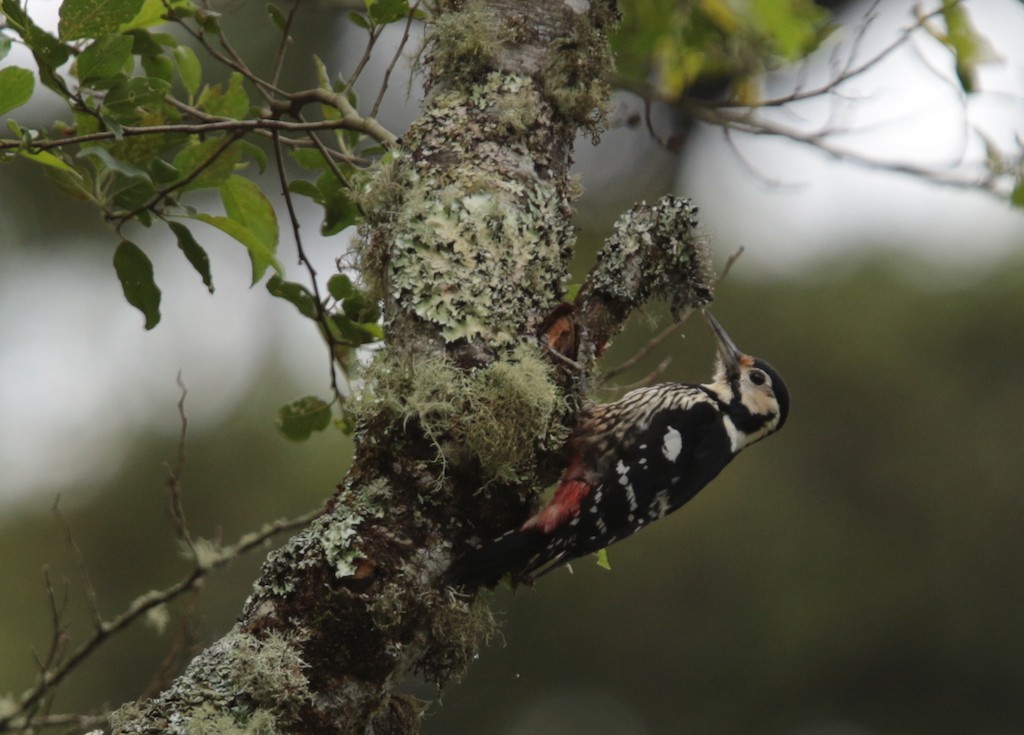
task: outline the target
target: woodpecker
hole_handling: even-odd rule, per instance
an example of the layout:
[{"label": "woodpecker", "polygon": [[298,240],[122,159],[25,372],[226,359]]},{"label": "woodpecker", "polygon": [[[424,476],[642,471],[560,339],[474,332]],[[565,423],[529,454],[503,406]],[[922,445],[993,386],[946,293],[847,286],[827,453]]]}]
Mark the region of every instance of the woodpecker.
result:
[{"label": "woodpecker", "polygon": [[516,528],[456,560],[445,574],[447,582],[458,587],[493,586],[508,572],[516,582],[528,582],[576,558],[603,549],[678,509],[711,481],[744,448],[782,429],[789,413],[789,392],[779,373],[764,361],[741,352],[717,320],[706,309],[702,313],[717,341],[717,358],[713,380],[706,384],[664,383],[630,391],[616,402],[588,407],[567,443],[568,462],[552,500],[543,509]]}]

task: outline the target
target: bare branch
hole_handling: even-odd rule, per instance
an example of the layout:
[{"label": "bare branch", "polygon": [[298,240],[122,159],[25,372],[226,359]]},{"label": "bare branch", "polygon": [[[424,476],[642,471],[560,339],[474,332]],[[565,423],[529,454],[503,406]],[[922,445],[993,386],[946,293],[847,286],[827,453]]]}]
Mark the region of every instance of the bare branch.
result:
[{"label": "bare branch", "polygon": [[282,31],[282,37],[276,55],[274,68],[271,80],[271,84],[276,87],[279,81],[288,47],[291,41],[290,32],[300,6],[301,0],[292,0],[292,6],[286,19],[285,25]]},{"label": "bare branch", "polygon": [[223,548],[215,557],[205,560],[203,565],[198,565],[176,583],[164,589],[145,593],[136,598],[123,612],[108,620],[100,620],[92,634],[66,657],[59,657],[54,666],[43,671],[35,685],[23,694],[17,708],[0,717],[0,734],[12,730],[12,724],[35,708],[45,697],[49,696],[60,683],[105,642],[155,607],[171,602],[186,592],[194,588],[213,571],[224,566],[250,551],[261,546],[267,541],[278,534],[304,527],[322,513],[323,509],[317,509],[292,519],[283,519],[266,525],[260,530],[242,535],[233,545]]},{"label": "bare branch", "polygon": [[65,728],[67,733],[84,733],[107,725],[109,718],[105,715],[88,715],[68,713],[42,715],[31,718],[26,724],[26,729]]},{"label": "bare branch", "polygon": [[321,334],[328,345],[329,371],[331,386],[339,405],[343,404],[345,399],[338,382],[338,369],[335,356],[337,344],[333,336],[328,323],[329,317],[324,308],[324,301],[321,295],[318,282],[318,273],[304,250],[300,230],[300,224],[288,185],[284,159],[277,132],[274,136],[274,146],[275,162],[282,191],[289,217],[296,246],[299,264],[304,266],[307,270],[316,310],[315,319],[320,327]]},{"label": "bare branch", "polygon": [[168,504],[170,513],[174,522],[176,535],[186,546],[194,564],[199,565],[198,551],[189,531],[182,498],[181,479],[184,471],[186,458],[185,443],[188,425],[188,419],[185,410],[185,402],[188,392],[179,370],[176,381],[181,391],[180,399],[177,404],[180,423],[176,463],[169,471],[167,480],[168,492]]},{"label": "bare branch", "polygon": [[59,507],[59,495],[54,503],[52,511],[60,523],[65,534],[65,539],[75,558],[86,596],[90,614],[97,631],[101,630],[103,626],[102,617],[98,608],[98,599],[96,591],[91,579],[85,559],[80,547],[75,539],[69,523]]},{"label": "bare branch", "polygon": [[[122,129],[121,136],[128,137],[169,133],[182,133],[202,135],[220,131],[235,131],[239,132],[256,131],[291,131],[305,133],[309,131],[345,129],[363,129],[367,124],[363,118],[356,120],[349,118],[308,122],[294,122],[268,118],[242,120],[222,119],[196,124],[174,124],[147,126],[127,126]],[[27,144],[21,140],[0,140],[0,151],[23,149],[34,151],[52,150],[85,143],[115,139],[116,135],[110,131],[99,132],[51,140],[40,140]],[[397,140],[395,136],[378,124],[374,128],[384,132],[385,137],[392,141]],[[289,144],[299,145],[293,142]]]},{"label": "bare branch", "polygon": [[376,118],[389,84],[390,78],[410,37],[411,26],[418,8],[420,4],[420,0],[416,0],[410,7],[406,20],[401,40],[397,45],[391,60],[386,69],[383,78],[378,94],[370,113],[370,118]]},{"label": "bare branch", "polygon": [[[604,384],[633,367],[643,360],[669,337],[673,335],[689,318],[693,312],[693,308],[687,308],[681,315],[679,319],[675,320],[647,342],[639,351],[619,365],[605,372],[600,381]],[[615,391],[627,390],[649,384],[667,368],[671,358],[666,358],[649,374],[635,383],[624,386],[614,386]],[[735,263],[741,256],[746,248],[741,247],[735,252],[729,256],[715,284],[716,289],[725,280]]]}]

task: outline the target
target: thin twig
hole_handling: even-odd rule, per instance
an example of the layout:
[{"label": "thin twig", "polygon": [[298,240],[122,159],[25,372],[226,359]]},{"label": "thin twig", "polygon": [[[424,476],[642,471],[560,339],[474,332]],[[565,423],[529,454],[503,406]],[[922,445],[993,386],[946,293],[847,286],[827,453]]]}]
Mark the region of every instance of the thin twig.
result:
[{"label": "thin twig", "polygon": [[345,83],[345,89],[349,90],[353,88],[371,57],[373,48],[382,32],[384,27],[375,25],[368,28],[369,37],[365,48],[361,57],[352,73]]},{"label": "thin twig", "polygon": [[176,18],[172,11],[170,15],[185,31],[201,44],[204,49],[212,58],[231,69],[240,73],[252,83],[265,99],[270,101],[272,93],[286,98],[287,93],[253,73],[244,62],[234,51],[221,32],[219,39],[230,57],[225,55],[212,46],[202,30],[197,30],[180,18]]},{"label": "thin twig", "polygon": [[[688,308],[681,316],[648,341],[641,349],[628,359],[604,373],[601,380],[602,385],[638,364],[649,355],[669,337],[673,335],[689,318],[694,311]],[[665,358],[655,370],[636,383],[625,386],[615,386],[614,390],[625,390],[642,385],[645,385],[667,368],[671,358]],[[734,265],[744,252],[745,248],[741,246],[738,250],[729,256],[716,283],[716,288],[721,285],[732,269]]]},{"label": "thin twig", "polygon": [[380,88],[376,99],[371,109],[370,118],[376,118],[378,114],[389,84],[390,78],[394,70],[409,39],[411,27],[416,12],[420,4],[420,0],[416,0],[410,7],[406,20],[402,37],[396,48],[391,60],[386,68]]},{"label": "thin twig", "polygon": [[98,597],[90,576],[85,559],[80,547],[74,537],[70,524],[59,507],[59,495],[54,503],[52,511],[62,526],[66,542],[73,553],[86,595],[89,611],[96,629],[102,629],[103,621],[98,606]]},{"label": "thin twig", "polygon": [[[235,131],[240,132],[273,130],[303,132],[322,130],[353,129],[365,132],[362,118],[356,119],[344,117],[337,120],[329,120],[293,122],[269,118],[247,119],[242,120],[226,119],[194,124],[172,124],[148,126],[126,126],[120,131],[123,137],[169,133],[182,133],[200,135],[221,131]],[[85,143],[116,139],[113,131],[101,131],[92,133],[51,140],[37,140],[27,144],[21,140],[0,140],[0,151],[23,149],[31,152],[55,149]],[[384,132],[390,143],[398,139],[389,132]],[[384,130],[378,123],[377,131]]]},{"label": "thin twig", "polygon": [[155,607],[171,602],[187,591],[194,588],[212,572],[256,548],[277,534],[303,527],[323,513],[323,509],[317,509],[295,518],[281,520],[265,525],[261,530],[242,535],[233,545],[223,548],[220,553],[206,561],[204,565],[194,567],[178,582],[162,590],[148,592],[139,596],[120,614],[100,624],[82,644],[56,666],[41,675],[36,685],[23,694],[19,703],[15,709],[0,716],[0,733],[5,732],[12,721],[21,717],[57,687],[64,679],[105,642]]},{"label": "thin twig", "polygon": [[670,364],[673,359],[669,356],[662,359],[656,367],[649,373],[639,380],[633,383],[619,386],[614,386],[614,391],[628,391],[637,388],[649,385],[662,374],[663,374]]},{"label": "thin twig", "polygon": [[344,404],[344,397],[338,382],[338,368],[335,358],[335,347],[337,346],[330,330],[328,322],[329,316],[326,312],[319,288],[317,271],[305,252],[300,232],[300,224],[289,188],[281,146],[275,133],[274,148],[276,166],[291,225],[296,246],[299,264],[307,269],[316,309],[315,319],[320,326],[322,334],[328,346],[329,370],[331,386],[339,405]]},{"label": "thin twig", "polygon": [[79,732],[87,732],[101,728],[109,723],[109,717],[105,715],[88,715],[67,713],[42,715],[31,718],[26,724],[26,730],[62,727],[71,728],[68,732],[74,733]]},{"label": "thin twig", "polygon": [[286,19],[284,28],[282,28],[282,37],[277,51],[271,84],[276,87],[278,85],[288,47],[291,41],[290,32],[298,12],[301,0],[292,0],[292,6]]},{"label": "thin twig", "polygon": [[181,480],[185,468],[186,458],[185,444],[188,426],[188,419],[185,409],[185,402],[188,392],[179,370],[176,381],[181,393],[177,405],[180,424],[176,463],[169,471],[167,480],[169,509],[174,522],[176,535],[187,546],[191,558],[194,564],[199,565],[199,556],[196,546],[189,530],[183,503]]},{"label": "thin twig", "polygon": [[182,189],[193,181],[217,161],[220,156],[226,152],[229,147],[242,137],[242,133],[237,131],[225,137],[223,142],[212,152],[208,158],[182,179],[156,192],[149,201],[130,212],[111,217],[116,220],[118,231],[126,223],[145,211],[154,211],[161,201],[175,191]]},{"label": "thin twig", "polygon": [[612,379],[633,367],[646,357],[680,327],[688,317],[690,312],[688,311],[678,320],[673,322],[652,338],[637,352],[631,357],[610,370],[606,371],[602,377],[602,382],[606,382]]},{"label": "thin twig", "polygon": [[736,251],[729,256],[716,283],[716,288],[722,284],[732,269],[734,265],[745,252],[745,246],[740,246]]}]

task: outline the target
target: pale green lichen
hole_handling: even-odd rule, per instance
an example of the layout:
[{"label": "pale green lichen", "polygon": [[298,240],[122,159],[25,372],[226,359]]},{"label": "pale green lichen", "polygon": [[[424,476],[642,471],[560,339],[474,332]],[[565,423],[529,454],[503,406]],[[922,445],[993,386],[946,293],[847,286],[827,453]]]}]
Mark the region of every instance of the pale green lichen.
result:
[{"label": "pale green lichen", "polygon": [[484,484],[494,482],[526,482],[532,479],[538,452],[556,451],[564,442],[567,432],[562,420],[569,410],[565,397],[553,382],[551,365],[541,358],[536,347],[524,343],[518,345],[492,364],[473,370],[461,370],[445,358],[437,356],[401,365],[385,355],[370,370],[371,382],[361,404],[361,412],[392,412],[402,424],[415,423],[434,444],[438,452],[438,460],[442,465],[476,463]]},{"label": "pale green lichen", "polygon": [[355,563],[360,556],[360,552],[352,546],[351,542],[357,535],[358,526],[365,519],[360,515],[352,513],[343,517],[335,517],[318,535],[323,548],[324,557],[333,568],[336,576],[339,580],[355,573]]},{"label": "pale green lichen", "polygon": [[[492,72],[465,91],[442,91],[435,96],[405,140],[416,155],[397,155],[361,187],[360,203],[368,217],[355,246],[363,278],[386,303],[386,315],[393,319],[398,309],[434,326],[445,342],[480,339],[491,348],[513,344],[531,320],[540,318],[561,296],[574,233],[565,180],[536,175],[548,167],[542,153],[551,147],[531,137],[551,126],[544,121],[550,110],[530,79],[512,74]],[[452,165],[463,158],[468,165]]]},{"label": "pale green lichen", "polygon": [[112,731],[124,734],[151,732],[154,723],[166,716],[166,725],[159,729],[172,735],[271,735],[289,728],[280,724],[295,721],[300,707],[310,699],[309,682],[305,674],[306,664],[293,646],[282,636],[273,633],[261,639],[236,628],[197,657],[171,687],[152,700],[128,704],[112,713],[110,719]]},{"label": "pale green lichen", "polygon": [[[505,30],[481,0],[468,0],[456,11],[450,8],[444,8],[446,12],[436,12],[431,20],[424,58],[431,74],[431,80],[443,80],[447,86],[472,82],[494,66],[494,58],[506,36]],[[436,3],[439,7],[447,3]]]},{"label": "pale green lichen", "polygon": [[202,706],[195,711],[182,730],[183,735],[276,735],[280,732],[277,725],[277,721],[273,714],[264,710],[256,710],[247,717],[240,721],[232,714],[206,706]]},{"label": "pale green lichen", "polygon": [[645,304],[655,295],[667,299],[674,315],[678,317],[686,307],[700,308],[710,302],[713,292],[713,273],[706,244],[699,230],[696,207],[687,199],[667,195],[651,206],[641,202],[619,218],[615,224],[613,233],[599,253],[597,266],[590,276],[593,291],[606,297],[635,307]]},{"label": "pale green lichen", "polygon": [[[418,317],[439,326],[447,342],[479,336],[495,347],[515,342],[525,314],[542,311],[557,299],[560,283],[552,274],[561,272],[563,245],[568,236],[559,193],[553,185],[538,181],[529,185],[476,174],[476,180],[465,179],[439,190],[423,191],[405,206],[393,230],[391,263],[390,294],[398,303],[407,304]],[[410,181],[415,187],[424,181]]]},{"label": "pale green lichen", "polygon": [[555,53],[541,78],[545,96],[562,117],[581,127],[591,135],[591,139],[596,143],[606,121],[609,109],[610,87],[607,81],[614,70],[614,58],[605,28],[614,21],[614,10],[609,10],[613,3],[595,3],[598,13],[598,22],[585,15],[569,14],[571,28],[566,28],[566,37],[572,39],[573,53]]}]

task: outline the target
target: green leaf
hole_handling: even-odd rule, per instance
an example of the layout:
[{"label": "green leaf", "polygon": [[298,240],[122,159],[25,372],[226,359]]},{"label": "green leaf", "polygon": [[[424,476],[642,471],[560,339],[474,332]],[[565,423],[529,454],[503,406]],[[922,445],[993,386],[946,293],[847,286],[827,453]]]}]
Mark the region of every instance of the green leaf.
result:
[{"label": "green leaf", "polygon": [[178,67],[179,76],[191,100],[198,90],[201,82],[202,69],[197,56],[190,46],[180,45],[173,50],[173,54]]},{"label": "green leaf", "polygon": [[31,97],[34,87],[34,76],[31,71],[17,66],[10,66],[0,70],[0,114],[3,114],[26,103]]},{"label": "green leaf", "polygon": [[344,274],[335,274],[328,280],[327,287],[328,291],[333,298],[339,301],[352,297],[357,292],[350,278]]},{"label": "green leaf", "polygon": [[1017,208],[1024,208],[1024,179],[1019,179],[1011,193],[1010,200],[1012,205]]},{"label": "green leaf", "polygon": [[323,173],[317,180],[316,184],[322,195],[322,202],[325,212],[324,219],[321,225],[321,234],[327,236],[335,234],[358,222],[361,216],[359,210],[349,195],[348,191],[333,173],[328,171]]},{"label": "green leaf", "polygon": [[22,156],[38,163],[72,174],[78,175],[78,172],[61,159],[52,153],[45,151],[32,152],[30,151],[21,151]]},{"label": "green leaf", "polygon": [[203,213],[189,215],[194,219],[204,222],[219,229],[247,247],[252,262],[253,284],[257,283],[271,266],[279,273],[284,273],[272,251],[268,250],[256,235],[246,227],[237,221],[223,216],[216,216]]},{"label": "green leaf", "polygon": [[283,269],[275,258],[278,236],[276,216],[272,207],[256,184],[240,176],[232,176],[218,188],[227,213],[226,217],[197,213],[190,216],[218,228],[247,247],[252,264],[253,284],[257,283],[271,266],[279,275],[283,275]]},{"label": "green leaf", "polygon": [[197,105],[209,114],[234,119],[242,119],[248,115],[250,107],[249,98],[243,87],[243,79],[240,73],[234,72],[231,76],[227,90],[222,91],[220,85],[214,85],[206,89],[200,96]]},{"label": "green leaf", "polygon": [[320,151],[314,148],[301,148],[289,150],[289,155],[304,169],[312,171],[322,170],[327,168],[327,163]]},{"label": "green leaf", "polygon": [[595,552],[596,560],[597,565],[602,568],[611,571],[611,566],[609,562],[607,548],[601,549]]},{"label": "green leaf", "polygon": [[946,0],[943,3],[942,14],[946,23],[947,34],[943,37],[937,36],[939,40],[948,46],[955,58],[955,68],[958,79],[964,92],[969,94],[974,91],[978,64],[1001,60],[986,38],[976,30],[963,4]]},{"label": "green leaf", "polygon": [[[118,75],[125,75],[131,72],[133,39],[129,36],[118,34],[112,34],[101,37],[82,52],[77,59],[76,68],[79,80],[84,85],[102,89],[111,87],[118,81],[123,82],[124,78],[118,79]],[[109,80],[108,84],[102,84],[102,80]]]},{"label": "green leaf", "polygon": [[267,291],[277,297],[288,301],[294,305],[302,315],[314,320],[317,314],[316,301],[310,292],[301,284],[285,281],[280,276],[274,275],[267,282]]},{"label": "green leaf", "polygon": [[97,38],[106,34],[119,32],[121,26],[136,17],[143,5],[143,0],[65,0],[59,10],[59,32],[62,40],[71,40],[85,38]]},{"label": "green leaf", "polygon": [[[164,23],[167,12],[167,7],[163,0],[144,0],[137,14],[130,20],[122,24],[119,30],[123,32],[132,30],[145,28]],[[171,3],[172,6],[177,3]]]},{"label": "green leaf", "polygon": [[164,32],[155,32],[151,34],[154,41],[160,45],[172,49],[177,48],[179,44],[177,38],[172,34]]},{"label": "green leaf", "polygon": [[1,0],[0,9],[5,17],[7,26],[19,34],[33,54],[40,66],[45,67],[52,73],[54,69],[67,61],[70,53],[68,47],[35,24],[17,0]]},{"label": "green leaf", "polygon": [[195,14],[195,9],[192,5],[190,0],[144,0],[140,9],[136,16],[120,27],[121,33],[160,25],[166,22],[168,17],[190,17]]},{"label": "green leaf", "polygon": [[244,225],[256,234],[262,244],[272,253],[276,252],[279,234],[276,216],[273,207],[257,184],[242,176],[234,175],[218,188],[228,216]]},{"label": "green leaf", "polygon": [[239,141],[242,151],[256,162],[258,167],[259,173],[263,174],[268,163],[267,151],[255,144],[243,139]]},{"label": "green leaf", "polygon": [[201,167],[206,166],[181,190],[185,191],[203,188],[211,188],[219,186],[231,176],[241,156],[241,148],[234,142],[220,153],[216,160],[206,165],[223,145],[225,138],[209,138],[199,143],[193,143],[183,148],[174,158],[173,165],[180,172],[183,179],[191,175]]},{"label": "green leaf", "polygon": [[340,343],[356,346],[362,345],[377,341],[383,338],[383,332],[379,325],[371,323],[361,323],[354,321],[342,313],[332,313],[329,317],[327,322],[333,338]]},{"label": "green leaf", "polygon": [[283,11],[274,3],[268,3],[267,8],[268,14],[276,26],[283,32],[287,27],[287,19]]},{"label": "green leaf", "polygon": [[125,239],[116,249],[113,260],[114,268],[121,283],[126,300],[142,312],[145,317],[145,329],[150,330],[160,322],[159,308],[161,297],[161,293],[154,280],[152,263],[142,250],[133,243]]},{"label": "green leaf", "polygon": [[124,32],[124,34],[132,38],[133,42],[131,53],[138,56],[156,56],[164,54],[164,49],[157,41],[154,35],[148,31],[143,29],[133,29]]},{"label": "green leaf", "polygon": [[200,275],[209,292],[214,293],[209,257],[205,251],[196,241],[188,228],[179,222],[169,222],[168,225],[176,237],[178,246],[192,266]]},{"label": "green leaf", "polygon": [[148,108],[157,108],[162,104],[164,96],[169,92],[171,84],[166,80],[150,77],[136,77],[113,86],[108,93],[104,101],[103,110],[116,121],[125,124],[136,122],[144,111]]},{"label": "green leaf", "polygon": [[804,0],[753,0],[750,10],[757,29],[766,35],[772,42],[777,53],[787,60],[795,60],[804,56],[815,49],[825,35],[821,32],[828,18],[828,12],[815,4]]},{"label": "green leaf", "polygon": [[166,186],[181,179],[180,172],[171,163],[159,158],[155,158],[149,165],[149,169],[153,180],[158,184],[162,186]]},{"label": "green leaf", "polygon": [[364,29],[370,29],[370,24],[366,16],[360,13],[354,11],[350,11],[348,16],[352,23]]},{"label": "green leaf", "polygon": [[[319,88],[330,92],[334,91],[330,76],[326,66],[319,56],[314,55],[313,58],[315,68],[317,73],[318,85]],[[325,119],[330,120],[340,120],[343,114],[333,105],[323,103],[320,107]]]},{"label": "green leaf", "polygon": [[116,158],[107,150],[98,146],[89,146],[84,148],[77,154],[77,158],[92,158],[97,160],[93,163],[97,169],[97,173],[101,172],[104,168],[118,174],[128,180],[140,180],[152,185],[152,180],[146,171],[131,164]]},{"label": "green leaf", "polygon": [[12,42],[10,38],[6,36],[0,35],[0,60],[3,60],[8,54],[11,48]]},{"label": "green leaf", "polygon": [[294,440],[306,440],[314,431],[322,431],[330,425],[331,419],[330,404],[321,399],[314,396],[306,396],[281,407],[278,413],[277,425],[280,431],[288,438]]},{"label": "green leaf", "polygon": [[409,6],[407,0],[365,0],[365,6],[370,17],[373,22],[381,25],[391,23],[406,17],[409,12]]},{"label": "green leaf", "polygon": [[171,61],[167,56],[161,54],[159,55],[147,55],[141,57],[141,64],[145,72],[147,77],[163,80],[169,84],[172,82],[174,74],[174,67]]},{"label": "green leaf", "polygon": [[323,204],[323,195],[313,182],[303,179],[294,179],[288,182],[288,190],[293,193],[308,197],[319,203]]}]

